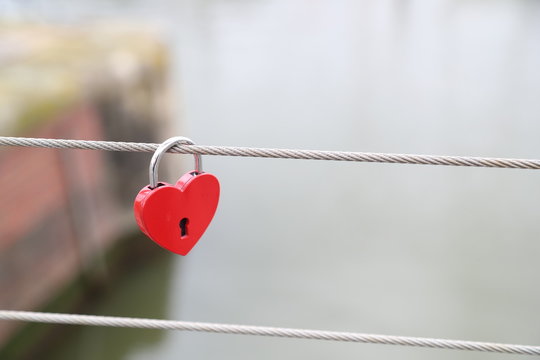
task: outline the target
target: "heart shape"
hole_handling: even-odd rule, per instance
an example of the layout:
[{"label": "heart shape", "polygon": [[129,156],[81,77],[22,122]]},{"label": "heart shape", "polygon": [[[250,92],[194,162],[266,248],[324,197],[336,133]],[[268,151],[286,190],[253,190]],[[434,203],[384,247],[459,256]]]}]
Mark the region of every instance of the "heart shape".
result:
[{"label": "heart shape", "polygon": [[186,255],[194,247],[209,225],[216,211],[219,199],[220,189],[218,180],[213,174],[191,172],[182,176],[175,185],[160,182],[154,190],[147,186],[142,189],[137,196],[134,203],[134,211],[136,220],[141,230],[157,244],[168,250],[181,255]]}]

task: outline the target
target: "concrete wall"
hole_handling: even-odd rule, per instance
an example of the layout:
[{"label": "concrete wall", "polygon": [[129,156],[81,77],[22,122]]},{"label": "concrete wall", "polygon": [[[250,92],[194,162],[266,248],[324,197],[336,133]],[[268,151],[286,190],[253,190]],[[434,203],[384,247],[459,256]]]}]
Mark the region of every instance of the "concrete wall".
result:
[{"label": "concrete wall", "polygon": [[[166,72],[166,50],[156,37],[140,30],[95,28],[82,29],[11,25],[0,29],[0,55],[0,105],[11,111],[0,112],[0,134],[6,136],[136,141],[157,141],[168,127]],[[67,285],[87,270],[91,264],[99,263],[106,251],[124,234],[136,228],[131,213],[131,203],[138,190],[147,183],[147,163],[126,155],[99,151],[0,147],[0,309],[38,310]],[[0,346],[19,324],[0,321]]]}]

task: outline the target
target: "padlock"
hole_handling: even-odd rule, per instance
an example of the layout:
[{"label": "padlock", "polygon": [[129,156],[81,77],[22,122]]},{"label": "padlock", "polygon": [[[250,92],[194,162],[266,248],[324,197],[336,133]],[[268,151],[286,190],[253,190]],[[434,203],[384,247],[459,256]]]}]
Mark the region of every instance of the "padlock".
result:
[{"label": "padlock", "polygon": [[202,172],[202,158],[200,154],[194,154],[195,160],[195,170],[186,173],[173,185],[163,182],[158,182],[158,169],[161,158],[169,149],[176,145],[184,144],[195,145],[190,139],[183,137],[172,137],[160,145],[156,150],[151,160],[149,170],[150,184],[144,187],[137,195],[134,204],[134,212],[137,223],[141,230],[151,239],[163,248],[180,255],[186,255],[194,247],[206,230],[214,216],[218,205],[220,190],[218,179],[213,174]]}]

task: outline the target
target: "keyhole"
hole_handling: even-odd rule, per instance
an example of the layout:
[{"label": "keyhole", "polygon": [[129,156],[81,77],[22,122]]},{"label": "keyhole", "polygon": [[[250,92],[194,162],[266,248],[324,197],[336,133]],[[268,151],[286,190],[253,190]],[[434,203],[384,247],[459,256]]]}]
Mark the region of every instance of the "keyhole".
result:
[{"label": "keyhole", "polygon": [[184,237],[188,236],[188,232],[187,227],[189,223],[189,219],[187,218],[182,218],[180,221],[179,225],[181,230],[181,238],[186,238]]}]

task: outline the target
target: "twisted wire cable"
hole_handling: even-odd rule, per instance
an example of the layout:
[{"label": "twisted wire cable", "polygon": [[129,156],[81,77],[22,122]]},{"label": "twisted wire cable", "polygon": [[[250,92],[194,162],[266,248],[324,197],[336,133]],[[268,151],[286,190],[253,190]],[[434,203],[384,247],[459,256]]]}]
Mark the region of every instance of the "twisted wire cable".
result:
[{"label": "twisted wire cable", "polygon": [[[342,341],[436,348],[532,355],[540,355],[540,346],[520,345],[441,339],[381,335],[356,333],[255,326],[221,324],[164,320],[67,314],[59,314],[0,310],[0,320],[9,320],[64,324],[121,327],[178,330],[234,334]],[[255,157],[273,158],[324,160],[414,164],[503,168],[540,169],[540,160],[444,156],[375,153],[309,150],[234,147],[216,146],[183,145],[171,148],[168,152],[189,154]],[[0,137],[0,146],[17,146],[50,148],[142,152],[154,152],[160,144],[127,142],[95,141],[9,137]]]},{"label": "twisted wire cable", "polygon": [[[349,161],[358,162],[389,163],[435,165],[479,167],[526,169],[540,170],[540,160],[459,156],[445,156],[362,152],[335,151],[309,150],[263,148],[220,146],[188,145],[176,145],[167,152],[173,153],[227,156],[317,160]],[[0,146],[14,146],[71,149],[102,150],[111,151],[146,152],[154,152],[160,144],[148,143],[77,140],[13,137],[0,137]]]},{"label": "twisted wire cable", "polygon": [[328,331],[287,328],[209,323],[151,319],[68,314],[31,312],[22,311],[0,310],[0,320],[10,320],[45,323],[135,328],[175,330],[231,334],[266,336],[288,338],[307,339],[382,344],[448,349],[529,355],[540,355],[540,346],[521,345],[455,340],[368,334],[348,332]]}]

